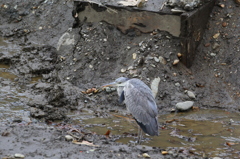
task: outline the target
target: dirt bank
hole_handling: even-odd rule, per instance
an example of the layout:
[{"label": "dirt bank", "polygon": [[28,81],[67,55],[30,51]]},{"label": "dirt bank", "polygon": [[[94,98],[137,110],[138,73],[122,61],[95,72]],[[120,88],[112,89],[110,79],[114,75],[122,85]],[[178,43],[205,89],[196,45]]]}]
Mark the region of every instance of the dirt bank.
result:
[{"label": "dirt bank", "polygon": [[[116,93],[101,92],[90,96],[82,93],[86,89],[99,86],[122,76],[139,78],[149,85],[154,78],[160,77],[160,82],[156,99],[160,114],[168,113],[179,101],[194,100],[196,106],[200,108],[217,108],[235,111],[239,111],[240,101],[239,97],[240,83],[240,67],[239,63],[240,57],[239,51],[240,31],[239,6],[232,1],[219,0],[215,6],[202,42],[199,47],[192,68],[187,68],[182,64],[172,65],[173,61],[178,59],[177,55],[180,49],[180,40],[165,32],[156,31],[152,34],[143,34],[134,30],[125,35],[115,28],[103,22],[93,24],[81,22],[79,27],[72,28],[74,21],[72,15],[73,1],[23,1],[0,1],[0,35],[6,37],[8,41],[13,42],[19,46],[19,53],[0,53],[0,62],[11,66],[8,70],[18,76],[14,79],[15,85],[23,87],[28,99],[25,103],[29,108],[31,116],[48,122],[61,120],[65,123],[71,123],[71,118],[67,116],[70,110],[87,110],[95,117],[108,117],[111,112],[118,112],[123,115],[127,114],[126,109],[118,104]],[[106,158],[111,157],[116,158],[131,157],[135,158],[144,151],[137,147],[122,145],[98,136],[94,143],[101,146],[89,152],[89,146],[77,146],[65,141],[63,136],[66,131],[36,126],[18,126],[13,127],[9,137],[2,137],[1,144],[15,141],[17,146],[7,148],[0,152],[3,156],[19,151],[27,153],[29,157],[70,158],[76,158],[80,156],[96,158]],[[161,153],[161,148],[149,148],[148,152],[153,158]],[[185,93],[186,89],[193,92],[197,98],[192,99]],[[12,124],[2,126],[1,133],[6,129],[10,129]],[[33,77],[40,77],[37,82],[31,83]],[[37,147],[30,151],[28,144]],[[48,148],[51,142],[51,152],[43,150]],[[46,142],[42,141],[42,137],[47,138]],[[26,132],[32,134],[26,137]],[[25,144],[22,148],[18,145]],[[80,154],[75,152],[85,152]],[[20,133],[11,133],[15,131]],[[32,142],[33,138],[36,143]]]}]

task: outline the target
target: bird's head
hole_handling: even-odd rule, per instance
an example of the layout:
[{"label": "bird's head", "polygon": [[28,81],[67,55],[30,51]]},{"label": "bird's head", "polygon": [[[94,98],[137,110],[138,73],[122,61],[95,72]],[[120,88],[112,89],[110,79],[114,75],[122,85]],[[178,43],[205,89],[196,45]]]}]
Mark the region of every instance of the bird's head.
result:
[{"label": "bird's head", "polygon": [[125,77],[124,77],[120,77],[115,80],[115,81],[102,86],[103,88],[106,87],[122,87],[126,84],[124,83],[130,79]]}]

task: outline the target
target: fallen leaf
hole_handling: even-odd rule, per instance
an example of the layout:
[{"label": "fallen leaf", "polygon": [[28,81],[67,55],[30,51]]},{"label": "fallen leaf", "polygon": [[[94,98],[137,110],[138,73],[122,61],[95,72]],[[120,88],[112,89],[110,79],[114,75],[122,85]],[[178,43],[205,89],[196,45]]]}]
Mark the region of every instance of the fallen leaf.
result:
[{"label": "fallen leaf", "polygon": [[233,130],[231,129],[227,129],[227,131],[233,132]]},{"label": "fallen leaf", "polygon": [[94,144],[87,141],[78,142],[77,140],[73,140],[72,143],[79,145],[83,145],[92,146],[99,147],[99,145],[94,145]]},{"label": "fallen leaf", "polygon": [[171,120],[167,120],[166,123],[171,123],[175,121],[178,121],[178,119],[173,119]]},{"label": "fallen leaf", "polygon": [[109,130],[104,134],[108,137],[109,137],[111,131]]},{"label": "fallen leaf", "polygon": [[82,93],[86,94],[95,93],[99,92],[99,90],[95,88],[92,88],[88,89],[86,91],[82,91]]},{"label": "fallen leaf", "polygon": [[239,144],[239,143],[227,142],[226,141],[226,145],[231,146]]}]

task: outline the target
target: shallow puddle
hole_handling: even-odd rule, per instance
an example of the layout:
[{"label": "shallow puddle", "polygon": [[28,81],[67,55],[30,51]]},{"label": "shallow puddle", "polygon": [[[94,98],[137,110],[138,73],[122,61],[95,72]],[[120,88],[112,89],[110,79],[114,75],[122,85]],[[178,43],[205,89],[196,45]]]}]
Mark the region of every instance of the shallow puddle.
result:
[{"label": "shallow puddle", "polygon": [[7,54],[14,54],[20,51],[19,45],[16,44],[10,41],[9,40],[8,38],[0,37],[0,53]]},{"label": "shallow puddle", "polygon": [[[164,148],[171,147],[186,147],[194,150],[194,152],[203,156],[211,157],[215,156],[224,157],[235,157],[239,156],[240,144],[240,115],[236,113],[232,113],[221,110],[202,110],[186,112],[182,113],[163,115],[159,117],[159,121],[162,128],[160,128],[160,135],[156,137],[144,136],[145,139],[142,144],[145,145]],[[136,141],[136,136],[138,128],[135,122],[122,117],[117,117],[113,116],[107,119],[103,118],[95,118],[84,120],[82,120],[82,124],[86,124],[88,129],[99,134],[103,135],[109,130],[111,130],[111,135],[118,135],[122,137],[116,142],[127,143]]]},{"label": "shallow puddle", "polygon": [[[0,85],[0,125],[10,123],[14,121],[20,122],[23,121],[29,121],[29,110],[28,112],[27,107],[24,103],[23,100],[27,99],[26,98],[23,92],[24,91],[19,88],[15,87],[14,80],[17,76],[9,72],[8,71],[9,65],[1,64],[0,65],[0,80],[1,78]],[[4,39],[0,37],[0,53],[13,53],[17,51],[19,47],[18,47]]]}]

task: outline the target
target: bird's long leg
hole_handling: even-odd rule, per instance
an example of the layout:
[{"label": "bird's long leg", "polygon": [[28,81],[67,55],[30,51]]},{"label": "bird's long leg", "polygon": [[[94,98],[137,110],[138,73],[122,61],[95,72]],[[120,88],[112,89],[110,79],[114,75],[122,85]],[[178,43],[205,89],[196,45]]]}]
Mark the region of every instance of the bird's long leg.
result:
[{"label": "bird's long leg", "polygon": [[138,125],[138,136],[137,143],[140,144],[142,140],[142,130]]}]

